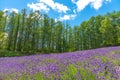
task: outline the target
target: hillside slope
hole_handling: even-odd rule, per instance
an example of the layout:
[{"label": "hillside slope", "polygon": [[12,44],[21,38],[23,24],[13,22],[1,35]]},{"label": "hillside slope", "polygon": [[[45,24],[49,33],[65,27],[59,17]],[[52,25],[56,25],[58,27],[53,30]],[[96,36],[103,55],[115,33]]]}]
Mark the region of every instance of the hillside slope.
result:
[{"label": "hillside slope", "polygon": [[56,54],[47,54],[37,55],[18,57],[8,57],[0,58],[0,79],[5,80],[17,79],[18,80],[29,80],[27,79],[34,80],[120,80],[120,46],[116,47],[111,47],[95,49],[91,50],[81,51],[72,52],[68,53]]}]

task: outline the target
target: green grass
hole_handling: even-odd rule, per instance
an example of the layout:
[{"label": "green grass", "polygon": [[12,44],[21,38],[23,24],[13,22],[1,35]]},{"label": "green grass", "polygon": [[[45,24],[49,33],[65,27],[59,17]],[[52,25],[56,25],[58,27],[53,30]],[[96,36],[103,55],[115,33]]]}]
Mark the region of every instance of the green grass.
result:
[{"label": "green grass", "polygon": [[11,57],[24,56],[35,54],[35,52],[23,52],[13,51],[1,50],[0,51],[0,57]]},{"label": "green grass", "polygon": [[9,51],[4,50],[0,50],[0,57],[9,57],[20,56],[23,55],[19,52]]},{"label": "green grass", "polygon": [[76,68],[74,64],[71,64],[71,66],[70,64],[66,70],[66,73],[64,70],[63,75],[62,77],[61,75],[61,80],[78,80],[76,79],[85,80],[96,80],[95,76],[89,69],[85,69],[83,68],[85,67],[81,66],[78,68]]}]

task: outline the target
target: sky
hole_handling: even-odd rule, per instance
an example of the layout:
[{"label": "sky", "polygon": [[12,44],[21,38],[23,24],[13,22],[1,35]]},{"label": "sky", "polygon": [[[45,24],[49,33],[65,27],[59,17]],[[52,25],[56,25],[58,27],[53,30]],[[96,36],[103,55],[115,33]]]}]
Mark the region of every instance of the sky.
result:
[{"label": "sky", "polygon": [[107,13],[107,12],[111,12],[115,10],[116,11],[120,11],[120,0],[0,0],[0,10],[6,11],[6,10],[10,12],[15,11],[17,13],[21,12],[21,8],[22,9],[26,8],[29,12],[29,10],[34,10],[32,11],[38,10],[42,13],[49,14],[47,15],[51,18],[54,18],[57,22],[58,20],[64,22],[68,21],[69,22],[71,26],[78,25],[80,25],[80,23],[86,20],[89,20],[90,18],[90,17],[99,15],[103,15]]}]

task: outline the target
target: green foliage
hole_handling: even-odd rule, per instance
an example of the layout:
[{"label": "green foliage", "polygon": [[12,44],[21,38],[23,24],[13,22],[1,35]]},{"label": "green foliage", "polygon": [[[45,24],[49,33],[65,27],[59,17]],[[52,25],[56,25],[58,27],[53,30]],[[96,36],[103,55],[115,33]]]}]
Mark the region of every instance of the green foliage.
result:
[{"label": "green foliage", "polygon": [[19,56],[23,56],[27,54],[25,53],[12,51],[3,50],[0,50],[0,57],[12,57]]},{"label": "green foliage", "polygon": [[107,62],[107,58],[105,56],[101,56],[101,58],[103,62]]},{"label": "green foliage", "polygon": [[8,36],[7,33],[1,32],[0,33],[0,49],[6,49],[7,41]]},{"label": "green foliage", "polygon": [[75,76],[77,73],[78,72],[75,66],[73,65],[75,64],[72,64],[68,66],[67,70],[62,73],[64,75],[60,77],[62,78],[60,79],[65,80],[75,80]]},{"label": "green foliage", "polygon": [[63,76],[61,76],[61,79],[64,80],[75,80],[75,76],[77,73],[78,72],[76,66],[75,68],[74,64],[70,64],[72,65],[69,65],[66,71],[67,72],[63,72]]},{"label": "green foliage", "polygon": [[[81,66],[78,67],[80,68],[76,68],[74,64],[70,64],[72,65],[69,65],[67,69],[65,69],[67,70],[62,73],[63,75],[62,77],[61,75],[61,80],[74,80],[79,79],[76,77],[79,77],[80,80],[96,80],[95,76],[89,69],[85,69]],[[80,74],[79,75],[79,73],[80,73]]]},{"label": "green foliage", "polygon": [[86,71],[84,68],[80,68],[80,72],[81,80],[96,80],[95,75],[89,70],[87,69]]},{"label": "green foliage", "polygon": [[7,80],[15,80],[13,79],[18,80],[46,80],[41,73],[37,72],[39,73],[37,73],[33,75],[29,75],[23,74],[20,76],[16,76],[16,74],[13,74],[8,76],[2,79]]},{"label": "green foliage", "polygon": [[44,78],[42,74],[40,73],[38,73],[35,75],[36,79],[37,80],[44,80]]},{"label": "green foliage", "polygon": [[[100,15],[93,17],[93,16],[87,21],[82,22],[80,26],[76,26],[72,27],[70,25],[67,21],[64,24],[60,21],[56,21],[53,19],[48,17],[48,15],[44,14],[44,15],[39,12],[40,11],[35,11],[27,12],[27,10],[26,9],[22,9],[21,13],[18,13],[12,12],[9,14],[6,12],[0,11],[0,49],[4,49],[9,51],[16,51],[30,53],[34,52],[45,53],[55,53],[66,52],[70,52],[78,50],[83,50],[96,48],[108,46],[115,46],[120,45],[120,22],[119,15],[120,17],[120,12],[113,12],[102,16]],[[7,15],[6,17],[4,14],[8,14]],[[13,54],[12,52],[11,55]],[[9,17],[9,21],[8,19]]]},{"label": "green foliage", "polygon": [[72,64],[68,66],[68,71],[70,76],[76,76],[74,75],[78,73],[76,72],[78,72],[76,67]]}]

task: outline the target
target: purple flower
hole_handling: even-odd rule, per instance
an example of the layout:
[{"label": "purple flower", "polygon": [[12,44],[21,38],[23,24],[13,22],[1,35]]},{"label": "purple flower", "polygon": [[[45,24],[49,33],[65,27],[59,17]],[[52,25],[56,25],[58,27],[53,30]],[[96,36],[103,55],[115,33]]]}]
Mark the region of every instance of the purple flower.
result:
[{"label": "purple flower", "polygon": [[[48,79],[50,79],[52,77],[56,80],[60,80],[60,77],[66,72],[67,74],[67,68],[70,66],[68,65],[74,64],[77,70],[78,70],[78,74],[75,75],[80,75],[79,70],[80,72],[81,67],[82,67],[86,70],[88,70],[92,72],[96,77],[96,80],[106,80],[106,75],[107,77],[109,73],[112,80],[118,80],[118,77],[120,77],[120,64],[114,64],[113,61],[118,61],[119,63],[120,53],[117,51],[120,50],[120,49],[119,45],[118,47],[114,47],[102,48],[90,50],[80,51],[66,53],[58,54],[48,54],[36,55],[28,56],[18,57],[14,57],[8,58],[10,57],[0,58],[0,77],[5,77],[9,75],[13,75],[16,74],[17,78],[21,78],[19,77],[25,75],[23,74],[34,76],[34,74],[41,73]],[[114,54],[110,53],[113,52],[114,52]],[[103,60],[102,58],[103,56]],[[102,75],[104,76],[101,76]],[[77,77],[76,78],[77,80]]]}]

